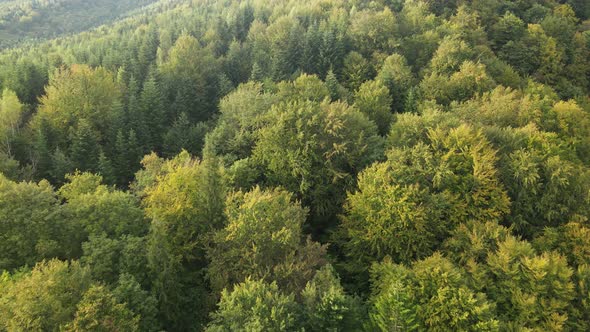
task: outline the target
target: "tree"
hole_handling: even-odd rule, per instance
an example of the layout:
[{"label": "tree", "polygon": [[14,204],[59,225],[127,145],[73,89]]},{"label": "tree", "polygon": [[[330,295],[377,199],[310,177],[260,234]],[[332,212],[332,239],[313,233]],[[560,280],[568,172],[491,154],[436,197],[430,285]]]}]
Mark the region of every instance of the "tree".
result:
[{"label": "tree", "polygon": [[114,238],[124,235],[144,235],[147,231],[148,223],[136,197],[128,193],[112,189],[102,184],[102,176],[87,173],[66,176],[69,182],[60,188],[59,193],[60,197],[66,200],[68,204],[64,206],[67,216],[84,228],[84,236],[104,234],[108,237]]},{"label": "tree", "polygon": [[117,303],[116,299],[106,287],[102,286],[91,286],[84,294],[81,300],[78,304],[74,320],[63,329],[66,331],[119,331],[124,332],[139,331],[138,325],[139,317],[134,315],[134,313],[127,308],[126,304]]},{"label": "tree", "polygon": [[144,84],[140,97],[140,107],[146,126],[147,142],[142,143],[150,150],[156,150],[160,149],[160,142],[162,141],[163,129],[167,124],[166,117],[166,111],[164,107],[164,100],[160,86],[155,73],[151,72]]},{"label": "tree", "polygon": [[320,102],[329,97],[329,91],[327,85],[323,82],[315,75],[302,74],[292,82],[286,81],[280,82],[278,85],[278,93],[277,93],[279,100],[283,101],[302,100],[306,100]]},{"label": "tree", "polygon": [[449,75],[459,70],[462,64],[466,61],[470,60],[473,52],[470,46],[464,41],[456,37],[446,37],[441,42],[438,48],[434,54],[430,62],[430,70],[435,73],[440,74],[445,74]]},{"label": "tree", "polygon": [[[87,66],[75,65],[68,69],[64,68],[57,70],[46,89],[46,94],[40,100],[39,110],[33,121],[33,127],[38,128],[39,122],[45,120],[56,134],[54,138],[57,145],[63,147],[67,147],[72,144],[68,136],[69,131],[73,128],[78,129],[85,126],[89,127],[95,134],[95,140],[100,144],[105,141],[107,135],[118,117],[113,106],[120,97],[121,91],[117,85],[112,74],[103,68],[92,69]],[[79,123],[85,123],[82,127]]]},{"label": "tree", "polygon": [[524,22],[518,17],[511,12],[506,12],[498,21],[498,22],[493,25],[490,30],[490,38],[493,43],[494,49],[498,50],[499,49],[506,44],[511,41],[517,41],[525,35],[526,31],[526,27]]},{"label": "tree", "polygon": [[210,331],[242,330],[261,331],[295,330],[298,325],[297,305],[293,295],[284,295],[279,289],[276,283],[269,284],[263,281],[259,281],[248,279],[241,283],[236,285],[232,291],[224,290],[221,295],[221,299],[218,305],[218,309],[211,315],[212,321],[205,330]]},{"label": "tree", "polygon": [[76,171],[71,160],[60,148],[56,148],[51,157],[51,168],[49,171],[50,179],[54,180],[56,184],[63,184],[66,178],[66,175]]},{"label": "tree", "polygon": [[169,52],[168,61],[162,65],[160,70],[162,74],[164,83],[168,93],[174,100],[173,108],[174,110],[173,118],[183,112],[187,114],[191,120],[196,122],[207,120],[213,113],[217,96],[217,88],[216,79],[217,63],[211,53],[201,47],[197,39],[185,33],[179,37]]},{"label": "tree", "polygon": [[0,269],[12,270],[25,265],[33,266],[37,262],[45,258],[60,257],[72,257],[80,250],[75,250],[79,245],[76,241],[77,226],[66,219],[60,212],[59,201],[50,184],[44,180],[37,184],[24,182],[20,183],[13,182],[0,175],[0,220],[3,220],[0,227]]},{"label": "tree", "polygon": [[470,220],[499,220],[509,212],[509,201],[494,166],[496,159],[495,152],[481,133],[465,126],[461,126],[447,131],[441,128],[429,131],[427,135],[430,146],[418,141],[411,147],[404,147],[404,140],[397,140],[403,147],[390,149],[387,154],[387,161],[374,164],[363,171],[358,178],[358,191],[348,194],[341,228],[345,239],[344,248],[353,263],[352,268],[358,272],[366,271],[369,262],[381,259],[388,255],[396,262],[406,263],[429,255],[458,223]]},{"label": "tree", "polygon": [[568,265],[564,257],[554,252],[547,252],[537,255],[530,244],[510,236],[505,241],[498,244],[498,250],[488,255],[487,262],[490,279],[489,287],[487,292],[490,298],[496,302],[502,328],[562,329],[568,317],[567,309],[574,295],[571,279],[573,272]]},{"label": "tree", "polygon": [[396,265],[386,261],[381,264],[373,266],[372,272],[374,280],[373,284],[374,289],[373,294],[370,300],[369,317],[370,317],[369,325],[373,330],[388,331],[413,331],[418,330],[420,326],[417,315],[417,306],[412,297],[411,290],[407,286],[411,281],[411,272],[406,268],[401,265]]},{"label": "tree", "polygon": [[99,155],[97,168],[98,174],[102,176],[106,184],[113,185],[116,183],[116,178],[115,178],[113,166],[111,160],[107,157],[103,151],[100,151]]},{"label": "tree", "polygon": [[74,168],[83,171],[96,171],[98,168],[98,162],[99,152],[98,143],[96,139],[96,135],[93,131],[89,122],[85,120],[81,120],[78,124],[75,132],[70,140],[72,143],[70,149],[70,160],[72,161]]},{"label": "tree", "polygon": [[302,228],[308,212],[297,202],[293,202],[292,194],[278,189],[262,191],[258,186],[252,192],[238,192],[229,196],[226,203],[226,216],[227,222],[225,228],[213,234],[212,246],[209,250],[208,256],[210,260],[209,271],[212,287],[219,291],[232,285],[243,281],[248,277],[277,282],[281,289],[296,292],[300,291],[307,281],[311,279],[316,268],[324,263],[325,247],[311,241],[303,242]]},{"label": "tree", "polygon": [[391,112],[391,106],[392,102],[389,90],[384,84],[379,81],[367,81],[361,85],[355,94],[355,101],[354,105],[371,120],[376,124],[381,135],[386,135],[389,129],[389,126],[393,119],[393,115]]},{"label": "tree", "polygon": [[340,84],[334,72],[330,69],[326,76],[325,83],[330,95],[331,100],[334,101],[343,100],[347,100],[348,93],[344,87]]},{"label": "tree", "polygon": [[222,221],[225,190],[220,180],[219,168],[214,160],[197,161],[184,150],[176,157],[163,165],[163,173],[149,186],[145,189],[143,203],[148,216],[152,219],[147,248],[148,254],[148,265],[151,272],[152,288],[159,301],[159,316],[166,328],[182,329],[195,328],[204,322],[209,303],[200,300],[207,295],[201,270],[206,264],[202,248],[204,243],[203,237],[209,232],[219,227]]},{"label": "tree", "polygon": [[0,297],[0,326],[7,330],[19,330],[56,331],[63,327],[75,317],[76,307],[92,284],[89,271],[74,261],[70,263],[54,260],[39,262],[31,272],[10,283]]},{"label": "tree", "polygon": [[348,31],[351,37],[355,47],[363,55],[369,57],[375,52],[380,52],[386,54],[390,54],[396,45],[396,40],[394,39],[398,34],[397,22],[395,16],[389,8],[385,7],[382,11],[378,12],[368,11],[362,11],[354,13],[351,18],[352,20],[351,25]]},{"label": "tree", "polygon": [[82,243],[83,254],[80,260],[81,264],[88,267],[94,280],[100,281],[106,284],[112,284],[118,279],[119,271],[119,261],[122,243],[117,239],[111,239],[102,233],[101,235],[91,235],[86,242]]},{"label": "tree", "polygon": [[269,125],[259,131],[258,141],[253,153],[255,160],[265,168],[268,184],[273,185],[280,185],[301,196],[304,204],[311,204],[313,216],[330,216],[338,209],[344,192],[349,188],[357,171],[379,157],[380,151],[380,140],[376,133],[376,126],[358,111],[341,102],[331,103],[325,101],[320,104],[309,101],[295,101],[293,102],[284,102],[274,106],[269,117]]},{"label": "tree", "polygon": [[408,96],[409,91],[415,81],[414,76],[406,60],[402,55],[394,53],[386,58],[381,68],[378,72],[376,79],[384,84],[390,92],[392,104],[392,110],[395,112],[400,113],[405,110],[404,103]]},{"label": "tree", "polygon": [[[540,233],[546,227],[557,227],[586,214],[587,206],[585,202],[590,184],[590,179],[577,160],[575,151],[564,149],[564,145],[555,133],[544,132],[532,125],[516,129],[507,129],[495,136],[495,145],[505,147],[500,166],[504,184],[511,199],[511,214],[507,221],[520,234],[526,238],[531,239]],[[549,121],[548,125],[557,130],[555,121]],[[551,107],[545,108],[552,114]],[[534,111],[539,108],[529,107]],[[556,114],[549,116],[555,119]]]},{"label": "tree", "polygon": [[0,174],[2,174],[9,179],[14,180],[18,180],[20,173],[19,167],[20,165],[18,161],[5,154],[0,151]]},{"label": "tree", "polygon": [[301,293],[302,320],[305,330],[316,331],[354,331],[360,329],[361,317],[361,309],[359,300],[346,294],[334,269],[328,264],[317,271],[313,279],[309,282]]},{"label": "tree", "polygon": [[[446,203],[442,195],[429,193],[427,189],[410,179],[408,184],[403,183],[407,181],[401,177],[419,164],[427,172],[436,172],[425,155],[424,146],[418,146],[411,151],[389,152],[388,160],[397,160],[391,163],[377,163],[363,171],[358,178],[358,191],[349,194],[345,206],[346,213],[342,220],[342,230],[348,240],[344,247],[352,262],[351,269],[362,271],[368,267],[367,261],[379,260],[390,254],[395,261],[407,263],[417,258],[428,256],[433,250],[437,243],[436,239],[441,237],[450,226],[444,215]],[[403,171],[403,164],[407,160],[404,155],[414,155],[418,164]]]},{"label": "tree", "polygon": [[453,101],[465,101],[477,95],[490,90],[494,87],[495,82],[487,75],[485,65],[479,63],[477,64],[470,61],[466,61],[461,64],[459,71],[455,72],[449,76],[433,73],[425,77],[420,84],[421,94],[425,99],[433,99],[438,103],[444,105],[448,105]]},{"label": "tree", "polygon": [[253,66],[257,65],[252,63],[251,53],[249,47],[235,40],[230,43],[228,51],[226,56],[224,65],[226,69],[225,71],[228,75],[229,80],[236,86],[249,80],[249,78],[256,79],[258,74],[250,76],[253,71]]},{"label": "tree", "polygon": [[562,226],[553,228],[547,227],[541,235],[534,239],[533,244],[538,251],[549,251],[553,250],[558,252],[567,258],[569,265],[573,267],[577,267],[590,264],[590,229],[584,223],[572,221]]},{"label": "tree", "polygon": [[282,16],[267,27],[266,32],[266,38],[268,38],[270,49],[271,71],[273,79],[278,81],[288,79],[294,73],[297,68],[297,60],[300,54],[302,38],[304,31],[296,19],[288,16]]},{"label": "tree", "polygon": [[14,152],[12,146],[20,128],[20,124],[23,114],[23,107],[15,93],[7,89],[5,89],[2,94],[2,98],[0,100],[0,151],[8,156],[12,156]]},{"label": "tree", "polygon": [[356,91],[360,86],[364,82],[370,79],[373,74],[373,69],[368,61],[360,54],[354,51],[352,51],[345,57],[343,65],[343,77],[344,85],[351,91]]},{"label": "tree", "polygon": [[402,329],[407,330],[445,330],[450,328],[465,331],[499,331],[499,323],[494,314],[492,305],[486,298],[485,294],[473,292],[465,283],[461,271],[448,260],[438,253],[423,260],[415,262],[410,269],[387,262],[374,266],[372,271],[376,284],[372,317],[374,322],[382,331],[386,331]]},{"label": "tree", "polygon": [[576,32],[576,27],[579,20],[572,8],[569,4],[563,4],[555,7],[552,14],[545,17],[541,22],[541,26],[548,36],[553,37],[560,46],[571,47],[572,45],[573,38]]},{"label": "tree", "polygon": [[226,161],[230,162],[250,156],[255,144],[257,131],[268,123],[267,114],[271,108],[278,100],[275,94],[264,91],[262,83],[250,82],[239,86],[236,90],[223,98],[220,102],[220,113],[218,124],[212,132],[207,135],[206,142],[206,148]]},{"label": "tree", "polygon": [[555,114],[558,125],[557,131],[566,143],[571,146],[576,152],[580,159],[586,162],[590,161],[588,155],[590,152],[590,115],[574,102],[572,101],[566,102],[560,101],[553,106],[553,110]]},{"label": "tree", "polygon": [[140,331],[160,331],[161,325],[157,318],[157,302],[156,298],[145,290],[142,289],[140,285],[133,276],[127,273],[122,273],[120,276],[116,285],[112,292],[118,303],[125,303],[129,310],[138,315],[139,321],[138,327]]},{"label": "tree", "polygon": [[163,151],[165,155],[171,157],[180,153],[183,149],[193,154],[199,153],[202,149],[205,139],[205,135],[209,128],[209,127],[206,123],[191,124],[186,113],[181,113],[163,137]]},{"label": "tree", "polygon": [[541,83],[554,83],[561,67],[563,58],[561,50],[558,47],[555,39],[547,35],[543,29],[539,24],[529,24],[526,33],[521,39],[507,42],[500,51],[500,56],[510,64],[524,74],[534,75]]}]

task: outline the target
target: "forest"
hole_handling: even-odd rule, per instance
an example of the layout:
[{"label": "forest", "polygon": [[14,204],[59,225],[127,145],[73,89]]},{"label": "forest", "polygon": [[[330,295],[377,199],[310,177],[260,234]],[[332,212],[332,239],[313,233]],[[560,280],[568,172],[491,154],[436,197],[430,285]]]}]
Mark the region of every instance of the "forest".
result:
[{"label": "forest", "polygon": [[122,1],[40,0],[0,0],[0,119],[0,331],[563,331],[590,331],[590,0],[129,0]]}]

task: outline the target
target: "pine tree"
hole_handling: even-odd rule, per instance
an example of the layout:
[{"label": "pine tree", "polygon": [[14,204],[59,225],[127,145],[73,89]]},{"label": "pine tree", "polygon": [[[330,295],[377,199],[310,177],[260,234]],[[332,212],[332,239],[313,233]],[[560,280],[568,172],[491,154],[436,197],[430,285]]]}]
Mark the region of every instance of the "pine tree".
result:
[{"label": "pine tree", "polygon": [[51,158],[50,148],[48,140],[48,126],[44,120],[41,125],[34,138],[33,148],[34,152],[34,159],[33,163],[35,171],[36,176],[39,178],[51,178],[50,174],[52,161]]},{"label": "pine tree", "polygon": [[97,170],[99,174],[103,177],[103,181],[107,184],[115,184],[116,182],[116,178],[115,178],[113,166],[111,162],[104,153],[101,148],[101,150],[99,154],[98,166]]},{"label": "pine tree", "polygon": [[149,145],[150,143],[146,115],[143,111],[142,108],[140,96],[138,92],[133,92],[137,90],[136,84],[134,78],[132,78],[130,83],[129,94],[129,99],[127,107],[127,111],[129,122],[127,126],[129,129],[139,134],[138,138],[142,145],[141,146],[145,151],[149,150]]},{"label": "pine tree", "polygon": [[227,76],[226,74],[222,73],[218,76],[218,80],[219,90],[218,88],[219,94],[220,99],[229,93],[234,89],[234,86],[232,82]]},{"label": "pine tree", "polygon": [[67,156],[61,149],[57,148],[54,152],[51,157],[51,168],[49,172],[55,184],[63,184],[65,180],[65,175],[70,173],[74,171],[74,167],[71,161]]},{"label": "pine tree", "polygon": [[413,88],[411,88],[408,92],[408,93],[404,102],[404,111],[408,113],[416,113],[418,109],[417,108],[418,97],[417,94],[417,89]]},{"label": "pine tree", "polygon": [[132,173],[140,167],[140,162],[145,152],[140,145],[137,138],[136,134],[134,130],[130,130],[128,137],[127,144],[127,152],[129,156],[130,169]]},{"label": "pine tree", "polygon": [[84,171],[96,171],[98,164],[99,149],[94,132],[88,122],[82,119],[78,124],[78,126],[71,140],[72,144],[70,148],[70,157],[75,168]]},{"label": "pine tree", "polygon": [[148,79],[144,82],[143,89],[140,98],[140,102],[141,116],[144,120],[145,128],[147,130],[144,144],[146,148],[145,151],[155,150],[159,150],[163,129],[166,124],[166,112],[164,108],[164,99],[154,70],[149,75]]},{"label": "pine tree", "polygon": [[330,94],[330,97],[332,101],[337,101],[337,100],[341,99],[340,93],[341,87],[339,83],[337,78],[332,69],[330,69],[327,74],[326,77],[325,82]]},{"label": "pine tree", "polygon": [[139,77],[140,82],[149,75],[149,71],[150,67],[154,62],[156,58],[157,51],[159,44],[158,36],[158,32],[157,28],[155,24],[151,24],[138,50],[138,63],[142,76]]},{"label": "pine tree", "polygon": [[131,177],[129,157],[126,137],[124,135],[122,130],[119,130],[116,136],[115,148],[113,162],[115,172],[116,182],[118,186],[124,186],[128,184]]},{"label": "pine tree", "polygon": [[251,73],[250,77],[250,81],[262,82],[264,78],[264,73],[263,73],[261,68],[257,62],[254,62]]},{"label": "pine tree", "polygon": [[318,65],[321,64],[319,56],[319,49],[321,41],[321,35],[318,29],[317,23],[309,27],[304,37],[302,57],[301,57],[299,65],[303,72],[310,74],[318,74],[319,70]]}]

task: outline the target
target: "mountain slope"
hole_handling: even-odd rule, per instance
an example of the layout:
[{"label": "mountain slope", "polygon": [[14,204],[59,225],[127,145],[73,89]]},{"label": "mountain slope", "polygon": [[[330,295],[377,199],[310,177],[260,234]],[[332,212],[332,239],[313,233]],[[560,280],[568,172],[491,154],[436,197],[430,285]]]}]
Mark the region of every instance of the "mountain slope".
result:
[{"label": "mountain slope", "polygon": [[0,49],[16,45],[20,42],[30,40],[36,40],[56,37],[62,35],[83,31],[117,19],[137,9],[155,2],[155,0],[96,0],[92,1],[76,0],[11,0],[0,2]]}]

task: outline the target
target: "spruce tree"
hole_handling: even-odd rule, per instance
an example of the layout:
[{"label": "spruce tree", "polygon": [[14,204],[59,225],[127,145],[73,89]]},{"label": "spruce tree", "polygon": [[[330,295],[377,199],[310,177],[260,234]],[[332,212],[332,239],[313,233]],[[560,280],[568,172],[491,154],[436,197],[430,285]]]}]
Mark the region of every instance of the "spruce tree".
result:
[{"label": "spruce tree", "polygon": [[140,104],[141,116],[144,120],[145,129],[147,130],[144,144],[147,150],[159,150],[163,129],[166,124],[166,112],[164,108],[164,99],[154,70],[149,75],[148,79],[144,82],[143,89],[140,98]]},{"label": "spruce tree", "polygon": [[97,171],[103,177],[103,181],[107,184],[115,184],[116,180],[112,163],[101,149],[99,156]]},{"label": "spruce tree", "polygon": [[99,149],[94,132],[88,122],[84,120],[80,121],[76,130],[71,139],[72,143],[70,150],[70,157],[75,168],[84,171],[96,171],[98,165]]}]

